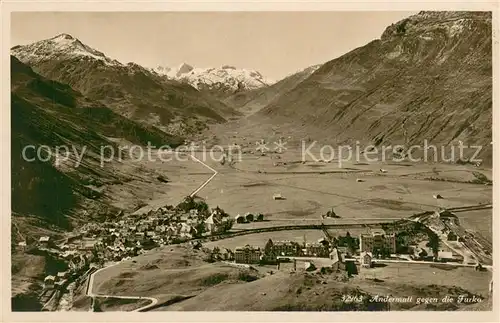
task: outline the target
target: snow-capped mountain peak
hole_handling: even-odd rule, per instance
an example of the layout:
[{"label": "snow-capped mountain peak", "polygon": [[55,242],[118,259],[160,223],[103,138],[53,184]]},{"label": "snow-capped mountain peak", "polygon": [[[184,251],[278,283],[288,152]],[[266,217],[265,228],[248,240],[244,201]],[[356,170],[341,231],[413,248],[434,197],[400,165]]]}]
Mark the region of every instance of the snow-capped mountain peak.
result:
[{"label": "snow-capped mountain peak", "polygon": [[194,68],[190,65],[186,63],[182,63],[177,69],[176,76],[179,77],[183,75],[184,74],[191,72]]},{"label": "snow-capped mountain peak", "polygon": [[62,46],[73,43],[74,42],[78,40],[74,38],[74,37],[68,34],[62,33],[64,34],[60,34],[50,39],[53,42]]},{"label": "snow-capped mountain peak", "polygon": [[63,33],[54,37],[26,45],[19,45],[11,48],[11,53],[24,63],[31,63],[61,58],[84,57],[96,60],[102,61],[107,65],[122,65],[121,63],[104,55],[103,53],[88,46],[83,43],[78,39],[69,34]]},{"label": "snow-capped mountain peak", "polygon": [[249,90],[267,86],[274,83],[264,78],[259,72],[253,70],[239,69],[233,66],[228,65],[224,65],[218,68],[198,68],[183,62],[176,68],[158,66],[153,71],[170,79],[187,83],[198,89],[219,90],[226,92],[233,92],[237,90]]}]

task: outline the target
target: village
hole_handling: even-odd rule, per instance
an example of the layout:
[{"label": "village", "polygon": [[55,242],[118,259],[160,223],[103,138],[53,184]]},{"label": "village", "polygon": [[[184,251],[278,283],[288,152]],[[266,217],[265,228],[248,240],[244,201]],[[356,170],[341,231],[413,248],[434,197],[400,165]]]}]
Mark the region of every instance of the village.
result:
[{"label": "village", "polygon": [[[349,232],[344,236],[321,238],[317,241],[308,243],[304,241],[274,241],[270,238],[263,247],[248,245],[237,247],[233,250],[216,247],[210,251],[215,259],[227,261],[233,261],[238,264],[253,264],[266,265],[273,264],[280,268],[280,263],[293,261],[295,270],[297,260],[306,262],[306,268],[315,268],[314,261],[325,264],[324,258],[332,260],[328,264],[333,267],[350,261],[366,268],[371,268],[376,261],[383,260],[410,261],[416,262],[421,261],[428,261],[446,263],[460,263],[465,259],[458,253],[451,250],[444,245],[436,250],[425,241],[418,244],[409,246],[396,243],[396,235],[392,233],[388,234],[382,229],[371,229],[370,233],[362,234],[357,237],[350,236]],[[404,253],[399,253],[401,249],[405,249]],[[347,266],[346,270],[355,267]]]},{"label": "village", "polygon": [[[297,262],[304,263],[304,270],[313,271],[318,269],[339,270],[345,271],[348,277],[356,274],[360,268],[368,269],[375,267],[380,263],[437,263],[473,267],[478,271],[485,271],[483,264],[474,257],[464,257],[464,249],[458,250],[453,246],[457,246],[465,241],[456,230],[448,225],[454,214],[447,210],[436,211],[429,217],[425,217],[426,224],[422,224],[419,218],[407,220],[402,220],[389,224],[384,224],[377,228],[370,228],[358,235],[351,235],[348,230],[344,235],[333,236],[325,226],[323,226],[324,237],[312,242],[307,242],[305,234],[302,241],[295,240],[277,240],[269,239],[265,244],[257,245],[246,244],[233,249],[216,246],[212,248],[201,248],[210,255],[211,261],[220,261],[231,262],[245,266],[276,266],[277,270],[290,268],[282,264],[293,263],[292,271],[297,270]],[[334,217],[335,212],[331,210],[323,217]],[[435,224],[441,222],[441,227]],[[432,223],[427,220],[434,219]]]},{"label": "village", "polygon": [[[293,271],[297,270],[297,262],[304,263],[304,270],[311,271],[319,268],[345,272],[350,277],[357,274],[360,268],[371,268],[380,262],[435,262],[474,266],[479,270],[483,270],[481,263],[464,259],[463,254],[448,246],[463,240],[453,223],[453,214],[446,210],[429,215],[368,228],[363,233],[334,235],[322,224],[323,237],[309,243],[304,235],[303,241],[270,239],[259,245],[246,244],[229,249],[223,246],[205,247],[203,241],[220,241],[234,233],[233,224],[237,224],[264,221],[264,213],[238,215],[232,217],[219,207],[210,209],[205,202],[188,196],[183,202],[176,206],[168,205],[140,215],[123,216],[116,220],[110,219],[102,223],[88,223],[78,228],[69,236],[62,240],[54,241],[48,236],[42,236],[34,243],[28,246],[24,240],[17,245],[26,252],[50,255],[59,261],[60,265],[47,273],[40,296],[40,301],[52,308],[57,307],[62,296],[73,293],[76,287],[85,283],[90,275],[98,269],[139,255],[151,249],[167,245],[189,242],[193,248],[200,249],[206,254],[206,261],[211,262],[221,261],[239,266],[263,266],[263,270],[272,266],[278,270],[289,269],[289,264],[293,264]],[[333,209],[325,213],[322,218],[338,218]],[[279,200],[281,195],[272,197]]]},{"label": "village", "polygon": [[[61,293],[74,288],[75,282],[84,282],[90,273],[110,263],[117,262],[131,258],[151,249],[165,245],[179,243],[196,238],[206,237],[215,234],[220,234],[230,230],[234,221],[219,207],[209,210],[208,205],[189,197],[175,207],[169,205],[141,215],[124,217],[115,221],[110,220],[102,223],[87,223],[73,231],[71,235],[62,240],[55,241],[49,236],[39,237],[38,241],[28,244],[25,240],[18,243],[17,248],[24,252],[45,255],[57,260],[58,266],[50,271],[44,279],[43,290],[40,296],[42,303],[47,303],[57,291]],[[245,219],[254,220],[249,215]]]}]

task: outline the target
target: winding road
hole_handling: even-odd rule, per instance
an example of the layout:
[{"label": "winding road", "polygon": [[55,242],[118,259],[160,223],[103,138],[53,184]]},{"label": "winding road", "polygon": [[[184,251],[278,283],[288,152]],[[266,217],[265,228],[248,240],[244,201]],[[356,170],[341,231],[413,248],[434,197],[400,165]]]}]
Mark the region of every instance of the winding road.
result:
[{"label": "winding road", "polygon": [[195,190],[188,196],[193,197],[209,183],[218,173],[216,170],[209,166],[205,163],[197,158],[192,154],[190,155],[193,160],[201,164],[213,172],[212,176],[209,178],[203,183]]},{"label": "winding road", "polygon": [[109,266],[100,269],[91,274],[88,281],[87,296],[92,298],[92,303],[91,307],[89,311],[94,312],[95,297],[97,297],[125,299],[130,299],[141,300],[146,299],[151,301],[151,303],[134,310],[134,312],[138,312],[143,311],[157,304],[158,303],[158,299],[152,297],[134,296],[122,296],[102,294],[96,294],[93,292],[94,282],[94,278],[96,274],[102,271],[110,268],[119,264],[120,263],[116,263]]}]

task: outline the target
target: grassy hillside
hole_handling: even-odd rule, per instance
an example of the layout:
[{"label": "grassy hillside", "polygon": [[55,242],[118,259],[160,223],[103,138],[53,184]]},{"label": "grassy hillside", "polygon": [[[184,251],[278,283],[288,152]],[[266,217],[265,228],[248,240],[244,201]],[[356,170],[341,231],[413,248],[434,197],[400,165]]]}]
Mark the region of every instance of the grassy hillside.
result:
[{"label": "grassy hillside", "polygon": [[[98,184],[107,181],[118,180],[122,177],[111,169],[99,167],[101,147],[117,145],[107,137],[120,138],[139,145],[147,145],[149,141],[154,145],[170,145],[174,147],[182,142],[181,138],[167,134],[151,126],[145,127],[115,113],[105,106],[87,98],[67,85],[46,79],[35,73],[15,58],[11,56],[11,76],[12,82],[11,105],[11,162],[12,210],[21,214],[30,214],[41,217],[61,227],[68,228],[67,216],[85,199],[98,199],[98,193],[87,186],[91,184]],[[22,156],[24,146],[33,145],[36,149],[44,144],[54,152],[56,146],[64,145],[76,148],[80,154],[85,146],[83,163],[78,167],[56,167],[54,156],[48,161],[43,161],[36,157],[35,149],[26,150],[27,158],[35,160],[29,161]],[[42,152],[41,157],[47,157],[46,153]]]}]

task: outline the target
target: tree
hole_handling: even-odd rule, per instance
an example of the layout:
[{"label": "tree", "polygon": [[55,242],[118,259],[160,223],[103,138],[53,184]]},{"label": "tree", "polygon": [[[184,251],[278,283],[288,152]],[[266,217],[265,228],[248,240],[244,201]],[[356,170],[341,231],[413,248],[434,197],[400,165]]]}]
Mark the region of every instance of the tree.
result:
[{"label": "tree", "polygon": [[177,205],[176,209],[181,211],[188,212],[193,209],[197,209],[199,213],[204,214],[208,214],[209,208],[207,203],[203,201],[196,201],[194,197],[190,196],[187,196],[182,202]]},{"label": "tree", "polygon": [[99,255],[96,249],[95,248],[91,251],[93,258],[94,256],[94,260],[99,260]]},{"label": "tree", "polygon": [[436,254],[438,253],[440,244],[439,238],[436,234],[432,232],[433,233],[429,233],[429,240],[426,246],[430,247],[433,253]]},{"label": "tree", "polygon": [[381,248],[381,252],[382,258],[389,258],[390,256],[390,252],[388,248]]},{"label": "tree", "polygon": [[194,236],[199,237],[201,237],[206,231],[205,225],[203,221],[198,221],[194,228]]},{"label": "tree", "polygon": [[156,242],[150,238],[145,238],[141,243],[144,249],[149,250],[154,248],[158,246]]},{"label": "tree", "polygon": [[221,258],[220,251],[219,247],[215,246],[217,247],[214,247],[212,251],[211,250],[212,259],[216,260]]},{"label": "tree", "polygon": [[196,205],[195,207],[198,211],[198,212],[203,214],[207,214],[209,210],[208,204],[206,202],[202,201],[198,201],[197,203],[196,201]]},{"label": "tree", "polygon": [[271,258],[273,255],[273,250],[274,244],[272,240],[270,239],[269,239],[266,244],[264,248],[264,256],[267,258]]},{"label": "tree", "polygon": [[406,32],[406,28],[409,20],[407,19],[406,19],[402,21],[396,26],[396,30],[398,34],[404,34]]},{"label": "tree", "polygon": [[217,214],[221,215],[222,217],[226,217],[229,215],[226,212],[217,205],[215,209],[211,210]]},{"label": "tree", "polygon": [[345,243],[349,252],[352,253],[354,253],[357,248],[356,242],[354,238],[351,236],[349,232],[347,232],[346,235],[345,239]]},{"label": "tree", "polygon": [[230,231],[234,223],[234,219],[228,219],[225,221],[223,221],[223,232],[227,232]]},{"label": "tree", "polygon": [[193,197],[189,196],[187,196],[182,202],[178,204],[176,208],[179,210],[186,212],[187,212],[190,210],[195,208],[195,203]]}]

